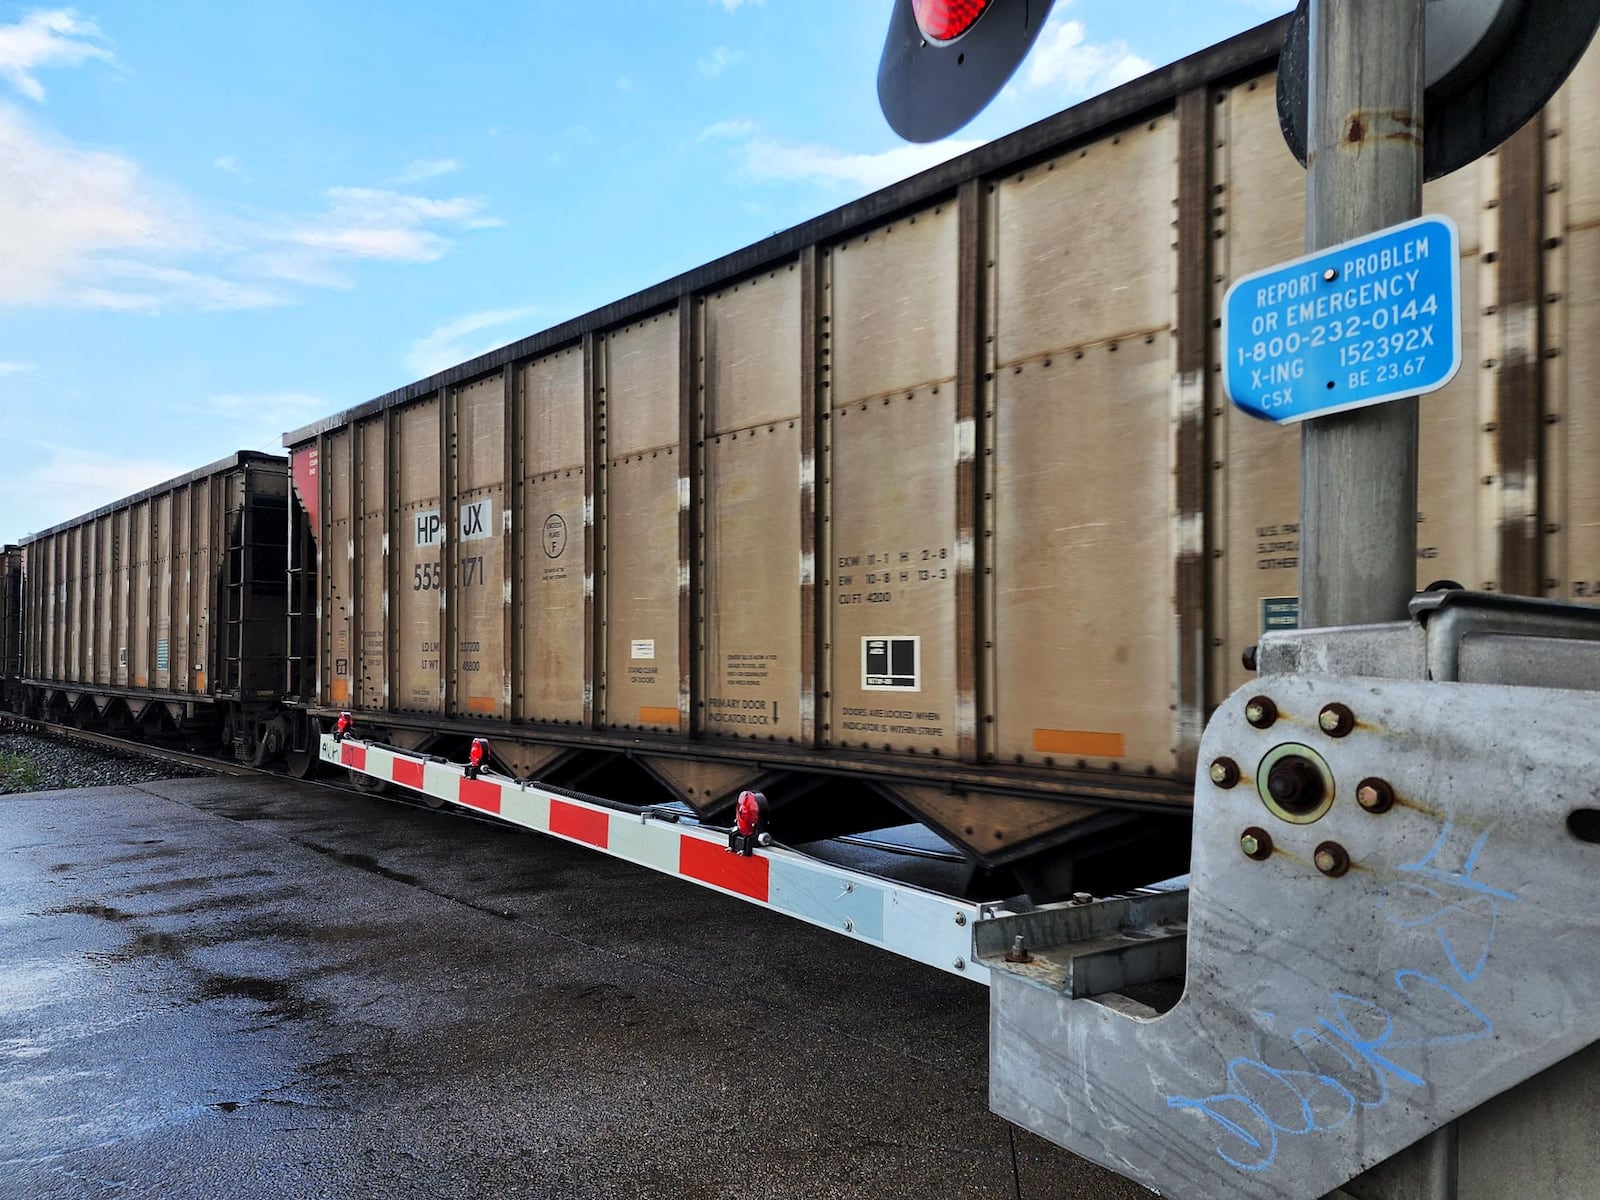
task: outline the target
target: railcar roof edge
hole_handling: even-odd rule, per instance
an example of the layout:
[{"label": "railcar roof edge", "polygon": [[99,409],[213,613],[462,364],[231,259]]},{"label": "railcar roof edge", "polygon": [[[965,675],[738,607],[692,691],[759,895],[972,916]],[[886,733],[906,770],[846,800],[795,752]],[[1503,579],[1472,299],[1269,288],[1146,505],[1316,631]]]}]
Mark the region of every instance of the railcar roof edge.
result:
[{"label": "railcar roof edge", "polygon": [[241,450],[229,456],[55,525],[32,533],[20,539],[17,545],[26,546],[39,539],[59,533],[150,498],[251,462],[270,462],[287,466],[287,457],[261,451]]},{"label": "railcar roof edge", "polygon": [[900,182],[634,294],[283,435],[283,446],[292,448],[378,412],[437,394],[442,389],[470,382],[514,363],[573,343],[586,334],[611,328],[658,310],[681,297],[735,281],[791,257],[807,245],[837,240],[858,228],[925,205],[969,180],[1015,169],[1022,163],[1045,157],[1171,104],[1179,95],[1198,87],[1209,87],[1260,70],[1277,59],[1289,18],[1284,16],[1265,23]]}]

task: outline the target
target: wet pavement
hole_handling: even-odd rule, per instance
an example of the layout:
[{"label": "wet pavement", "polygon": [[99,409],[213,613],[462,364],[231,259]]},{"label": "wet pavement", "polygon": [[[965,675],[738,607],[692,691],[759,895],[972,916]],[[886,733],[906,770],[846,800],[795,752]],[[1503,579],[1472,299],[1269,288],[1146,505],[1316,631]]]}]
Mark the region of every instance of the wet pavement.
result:
[{"label": "wet pavement", "polygon": [[[0,1198],[609,1197],[1015,1197],[1011,1137],[986,1107],[986,990],[710,892],[535,835],[285,780],[200,778],[0,798]],[[1015,1133],[1016,1162],[1023,1200],[1131,1200],[1149,1193],[1022,1132]]]}]

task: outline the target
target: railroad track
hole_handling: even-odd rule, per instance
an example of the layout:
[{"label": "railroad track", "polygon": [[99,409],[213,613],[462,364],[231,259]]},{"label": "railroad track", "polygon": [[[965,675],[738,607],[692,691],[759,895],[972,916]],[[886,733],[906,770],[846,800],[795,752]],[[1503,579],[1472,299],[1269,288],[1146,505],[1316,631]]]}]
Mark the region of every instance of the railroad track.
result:
[{"label": "railroad track", "polygon": [[[256,777],[289,778],[283,770],[250,766],[219,757],[178,750],[37,719],[5,714],[0,716],[0,730],[36,734],[70,745],[74,744],[205,771],[225,777]],[[526,833],[521,827],[490,814],[453,806],[438,807],[399,788],[358,787],[334,778],[311,776],[296,782],[370,799],[376,798],[414,809],[423,809],[449,818],[474,822]],[[911,846],[869,836],[845,836],[831,839],[831,843],[903,857],[957,863],[966,861],[958,852]],[[726,833],[726,828],[699,822],[687,807],[673,816],[678,820]]]}]

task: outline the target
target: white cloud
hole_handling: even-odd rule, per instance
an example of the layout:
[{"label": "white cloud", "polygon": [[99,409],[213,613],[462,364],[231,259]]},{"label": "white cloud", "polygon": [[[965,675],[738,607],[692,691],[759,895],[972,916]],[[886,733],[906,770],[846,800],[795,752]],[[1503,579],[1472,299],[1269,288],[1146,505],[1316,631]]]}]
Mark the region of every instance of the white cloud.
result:
[{"label": "white cloud", "polygon": [[713,5],[720,4],[724,10],[730,13],[734,12],[748,3],[753,7],[764,6],[766,0],[709,0]]},{"label": "white cloud", "polygon": [[32,372],[37,369],[37,364],[17,361],[0,361],[0,377]]},{"label": "white cloud", "polygon": [[491,339],[471,338],[470,335],[533,317],[539,310],[532,306],[507,309],[490,310],[468,315],[439,327],[415,342],[405,356],[404,365],[417,378],[426,377],[503,345],[521,335],[516,333],[509,337],[497,336]]},{"label": "white cloud", "polygon": [[696,137],[696,142],[718,139],[746,137],[754,133],[758,126],[751,119],[731,119],[715,123],[702,130]]},{"label": "white cloud", "polygon": [[222,155],[214,158],[213,163],[215,168],[243,179],[248,178],[237,157],[233,155]]},{"label": "white cloud", "polygon": [[104,47],[94,43],[103,37],[93,22],[81,20],[70,10],[41,10],[30,13],[15,24],[0,26],[0,77],[35,102],[44,102],[45,91],[33,72],[42,67],[77,66],[91,59],[110,61],[112,54]]},{"label": "white cloud", "polygon": [[340,406],[316,394],[298,391],[275,391],[260,393],[222,393],[210,395],[197,403],[183,406],[185,411],[203,415],[211,422],[210,429],[217,430],[234,449],[251,449],[282,453],[282,435],[336,411]]},{"label": "white cloud", "polygon": [[[451,233],[498,226],[480,198],[427,196],[377,188],[343,187],[329,189],[320,213],[244,219],[199,212],[185,195],[150,181],[134,160],[112,152],[84,150],[59,138],[12,107],[0,103],[0,303],[0,308],[41,305],[88,307],[151,314],[171,308],[218,310],[261,308],[290,302],[284,283],[323,288],[353,287],[347,268],[362,261],[430,263],[448,253]],[[220,170],[237,169],[237,160],[225,155],[215,161]]]},{"label": "white cloud", "polygon": [[413,160],[398,177],[400,183],[415,183],[454,172],[460,169],[461,164],[454,157],[434,160]]},{"label": "white cloud", "polygon": [[34,444],[26,461],[33,466],[0,473],[0,511],[22,526],[0,532],[0,541],[43,529],[183,474],[194,465],[187,467],[156,459],[139,458],[50,444]]},{"label": "white cloud", "polygon": [[484,201],[466,197],[439,199],[374,188],[341,187],[328,190],[328,209],[312,219],[280,228],[268,237],[285,248],[263,254],[258,263],[273,277],[324,287],[350,286],[340,268],[354,260],[375,260],[405,263],[427,263],[439,260],[452,244],[439,228],[482,229],[504,224],[499,219],[483,215]]},{"label": "white cloud", "polygon": [[68,302],[73,294],[90,285],[98,257],[108,252],[161,252],[192,245],[199,239],[183,203],[146,183],[133,161],[111,153],[80,150],[34,129],[17,110],[0,104],[0,263],[0,306]]},{"label": "white cloud", "polygon": [[709,54],[697,60],[697,69],[702,76],[708,79],[715,79],[728,67],[734,65],[743,60],[744,56],[742,52],[732,50],[725,46],[718,45]]},{"label": "white cloud", "polygon": [[1029,92],[1049,88],[1066,100],[1080,99],[1112,88],[1149,72],[1154,65],[1134,52],[1121,40],[1100,43],[1089,42],[1083,21],[1066,19],[1059,11],[1050,19],[1028,57],[1020,85]]},{"label": "white cloud", "polygon": [[[205,311],[224,311],[254,309],[283,305],[288,299],[280,291],[207,273],[130,260],[104,259],[98,265],[100,276],[107,281],[127,280],[143,287],[141,292],[118,292],[105,288],[86,289],[80,294],[91,307],[125,308],[135,311],[156,311],[177,304]],[[88,293],[95,293],[99,302],[89,301]]]},{"label": "white cloud", "polygon": [[875,190],[904,179],[971,150],[982,144],[978,141],[952,139],[928,144],[905,144],[876,154],[849,153],[823,146],[790,144],[754,137],[745,146],[745,169],[757,181],[798,181],[831,185],[851,185],[864,190]]}]

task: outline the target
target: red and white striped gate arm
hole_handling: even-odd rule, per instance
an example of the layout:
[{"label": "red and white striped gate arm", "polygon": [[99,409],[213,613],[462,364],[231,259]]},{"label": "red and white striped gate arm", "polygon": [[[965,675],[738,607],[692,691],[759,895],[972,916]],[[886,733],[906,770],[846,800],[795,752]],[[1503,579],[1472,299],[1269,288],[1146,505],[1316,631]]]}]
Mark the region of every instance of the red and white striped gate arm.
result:
[{"label": "red and white striped gate arm", "polygon": [[842,868],[779,847],[756,849],[749,858],[729,852],[726,835],[643,813],[626,812],[547,791],[536,785],[484,772],[470,779],[463,766],[376,746],[348,736],[341,740],[324,733],[319,744],[321,760],[458,806],[495,815],[506,822],[595,849],[614,857],[704,886],[987,985],[989,969],[973,959],[972,928],[994,908]]}]

